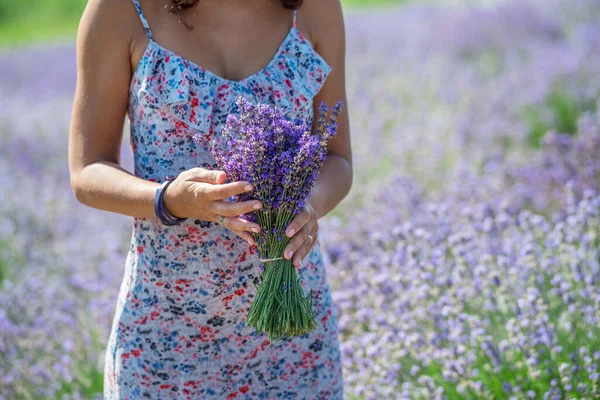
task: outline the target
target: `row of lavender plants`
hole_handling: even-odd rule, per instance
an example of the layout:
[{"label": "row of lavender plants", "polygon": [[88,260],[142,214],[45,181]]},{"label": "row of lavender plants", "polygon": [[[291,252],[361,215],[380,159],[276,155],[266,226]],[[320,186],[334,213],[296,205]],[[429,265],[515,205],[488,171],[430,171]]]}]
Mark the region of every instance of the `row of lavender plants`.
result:
[{"label": "row of lavender plants", "polygon": [[[600,243],[600,114],[597,108],[600,78],[600,6],[594,0],[505,2],[488,8],[414,4],[381,13],[348,13],[348,92],[356,173],[354,190],[322,228],[342,342],[346,394],[349,399],[482,399],[486,398],[539,399],[595,398],[599,393]],[[12,95],[0,97],[0,189],[4,196],[0,212],[0,399],[101,398],[103,357],[131,231],[130,219],[79,205],[70,191],[66,161],[67,135],[75,72],[74,46],[68,44],[0,54],[0,92]],[[124,165],[131,168],[131,157],[125,137],[122,156]]]},{"label": "row of lavender plants", "polygon": [[[501,2],[493,7],[463,7],[459,9],[432,4],[413,4],[405,6],[400,12],[370,13],[347,21],[349,64],[348,76],[355,158],[358,166],[366,165],[370,168],[357,168],[357,184],[347,202],[346,214],[357,205],[366,203],[365,194],[376,190],[381,184],[373,176],[410,176],[421,184],[425,190],[440,189],[455,180],[457,171],[464,168],[484,173],[498,165],[527,160],[531,151],[540,148],[542,135],[553,127],[564,133],[575,133],[578,119],[582,112],[594,110],[600,84],[600,24],[600,4],[590,0],[562,1],[529,0]],[[374,187],[365,189],[373,181]]]},{"label": "row of lavender plants", "polygon": [[[355,399],[574,399],[592,399],[600,395],[600,118],[597,108],[598,90],[598,23],[591,18],[598,15],[598,6],[589,2],[549,3],[544,8],[538,3],[506,3],[495,8],[445,14],[423,42],[414,41],[412,50],[425,54],[423,64],[394,65],[390,68],[416,69],[394,80],[420,96],[393,99],[397,116],[420,118],[409,106],[428,100],[426,111],[434,113],[430,121],[405,122],[385,110],[389,119],[381,118],[367,137],[370,153],[384,142],[395,167],[386,183],[349,219],[328,220],[326,246],[332,265],[330,272],[339,318],[348,398]],[[364,114],[364,126],[373,126],[371,115]],[[444,68],[444,75],[432,73],[430,69]],[[419,93],[414,86],[428,83]],[[437,48],[428,54],[427,45]],[[406,165],[397,159],[406,156]]]},{"label": "row of lavender plants", "polygon": [[[511,174],[523,173],[528,178],[531,169],[539,172],[536,190],[546,190],[547,198],[562,193],[561,206],[554,211],[533,212],[530,199],[516,197],[522,190],[508,179],[503,190],[497,191],[492,179],[484,180],[465,177],[461,187],[477,190],[435,200],[427,199],[411,180],[396,179],[370,208],[365,209],[348,223],[331,222],[326,236],[327,252],[332,263],[331,273],[342,338],[343,358],[349,398],[456,399],[594,399],[600,394],[600,196],[597,190],[600,178],[600,119],[596,113],[592,126],[586,126],[588,137],[580,138],[550,134],[544,142],[544,156],[539,163]],[[552,170],[547,171],[547,159],[568,165],[586,161],[596,163],[586,172],[563,181],[559,190]],[[595,152],[595,159],[585,159],[588,143]],[[389,192],[405,194],[391,199]],[[583,118],[581,124],[592,123]]]}]

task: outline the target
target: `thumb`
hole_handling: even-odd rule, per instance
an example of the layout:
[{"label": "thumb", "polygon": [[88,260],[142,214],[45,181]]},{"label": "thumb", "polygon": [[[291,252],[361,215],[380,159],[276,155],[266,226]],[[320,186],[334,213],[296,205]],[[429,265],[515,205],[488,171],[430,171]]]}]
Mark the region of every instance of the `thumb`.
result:
[{"label": "thumb", "polygon": [[224,182],[227,174],[223,171],[217,170],[210,170],[200,167],[196,167],[198,168],[193,168],[188,171],[190,175],[188,179],[194,181],[210,183],[216,184]]}]

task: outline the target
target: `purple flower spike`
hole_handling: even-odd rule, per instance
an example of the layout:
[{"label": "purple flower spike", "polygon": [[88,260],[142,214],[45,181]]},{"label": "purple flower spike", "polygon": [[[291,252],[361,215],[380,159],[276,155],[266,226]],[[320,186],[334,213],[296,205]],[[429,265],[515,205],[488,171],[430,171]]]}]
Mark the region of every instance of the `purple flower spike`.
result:
[{"label": "purple flower spike", "polygon": [[219,167],[227,173],[230,181],[249,181],[255,188],[252,192],[235,197],[235,201],[259,200],[263,205],[263,209],[242,217],[261,224],[261,233],[254,235],[259,254],[265,262],[257,295],[249,311],[246,323],[260,331],[268,332],[270,340],[287,336],[298,336],[311,332],[317,324],[312,311],[312,298],[304,293],[291,260],[280,259],[289,239],[284,233],[287,226],[303,209],[327,156],[327,142],[337,131],[337,119],[343,103],[338,101],[327,119],[328,108],[323,102],[319,108],[320,113],[315,134],[300,119],[288,120],[280,109],[266,104],[252,104],[240,96],[236,102],[238,113],[228,115],[223,131],[223,141],[212,143],[212,153]]}]

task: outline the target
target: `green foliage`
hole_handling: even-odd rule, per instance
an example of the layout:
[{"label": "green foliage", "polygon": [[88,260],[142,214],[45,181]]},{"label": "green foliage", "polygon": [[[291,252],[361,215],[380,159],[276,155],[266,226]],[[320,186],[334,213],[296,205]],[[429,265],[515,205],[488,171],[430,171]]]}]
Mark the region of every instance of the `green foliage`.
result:
[{"label": "green foliage", "polygon": [[[4,260],[0,259],[0,289],[2,286],[3,281],[7,278],[8,272],[8,266]],[[0,246],[0,251],[4,250],[1,247]]]},{"label": "green foliage", "polygon": [[104,343],[100,336],[97,328],[93,327],[87,317],[82,317],[81,323],[85,326],[85,330],[92,333],[92,346],[87,347],[81,343],[79,345],[82,351],[71,354],[73,378],[70,382],[64,381],[61,382],[61,389],[54,399],[58,400],[69,397],[76,389],[86,396],[84,397],[91,399],[97,395],[103,393],[104,381],[104,372],[101,366],[95,360],[95,354],[101,353],[104,349]]},{"label": "green foliage", "polygon": [[375,6],[389,5],[405,3],[409,2],[411,0],[342,0],[342,3],[346,6],[370,7]]},{"label": "green foliage", "polygon": [[485,52],[478,57],[477,62],[483,77],[492,78],[496,77],[504,70],[504,61],[503,57],[499,54],[493,51]]},{"label": "green foliage", "polygon": [[574,135],[577,131],[577,121],[582,113],[593,110],[596,106],[595,101],[581,101],[568,93],[559,86],[556,86],[545,98],[540,104],[531,105],[526,107],[523,111],[523,116],[528,126],[528,135],[527,137],[528,145],[535,149],[540,147],[544,136],[551,128],[561,133],[565,133]]},{"label": "green foliage", "polygon": [[11,245],[9,239],[4,241],[0,241],[0,291],[4,281],[11,278],[13,275],[11,265],[18,262],[18,259],[12,250]]},{"label": "green foliage", "polygon": [[80,17],[86,4],[86,0],[32,0],[25,2],[18,2],[6,0],[0,0],[0,45],[17,44],[23,44],[33,40],[46,39],[53,39],[61,37],[71,37],[75,34]]}]

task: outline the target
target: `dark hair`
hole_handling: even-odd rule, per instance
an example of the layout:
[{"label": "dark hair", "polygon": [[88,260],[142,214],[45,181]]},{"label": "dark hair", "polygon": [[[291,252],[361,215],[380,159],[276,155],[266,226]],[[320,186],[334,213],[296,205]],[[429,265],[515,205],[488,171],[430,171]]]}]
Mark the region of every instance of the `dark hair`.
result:
[{"label": "dark hair", "polygon": [[[167,7],[170,12],[174,14],[178,14],[181,22],[189,28],[193,28],[184,23],[186,22],[181,20],[182,12],[197,5],[200,0],[170,0],[166,7]],[[303,0],[279,0],[279,1],[283,7],[294,10],[299,8],[303,2]]]}]

